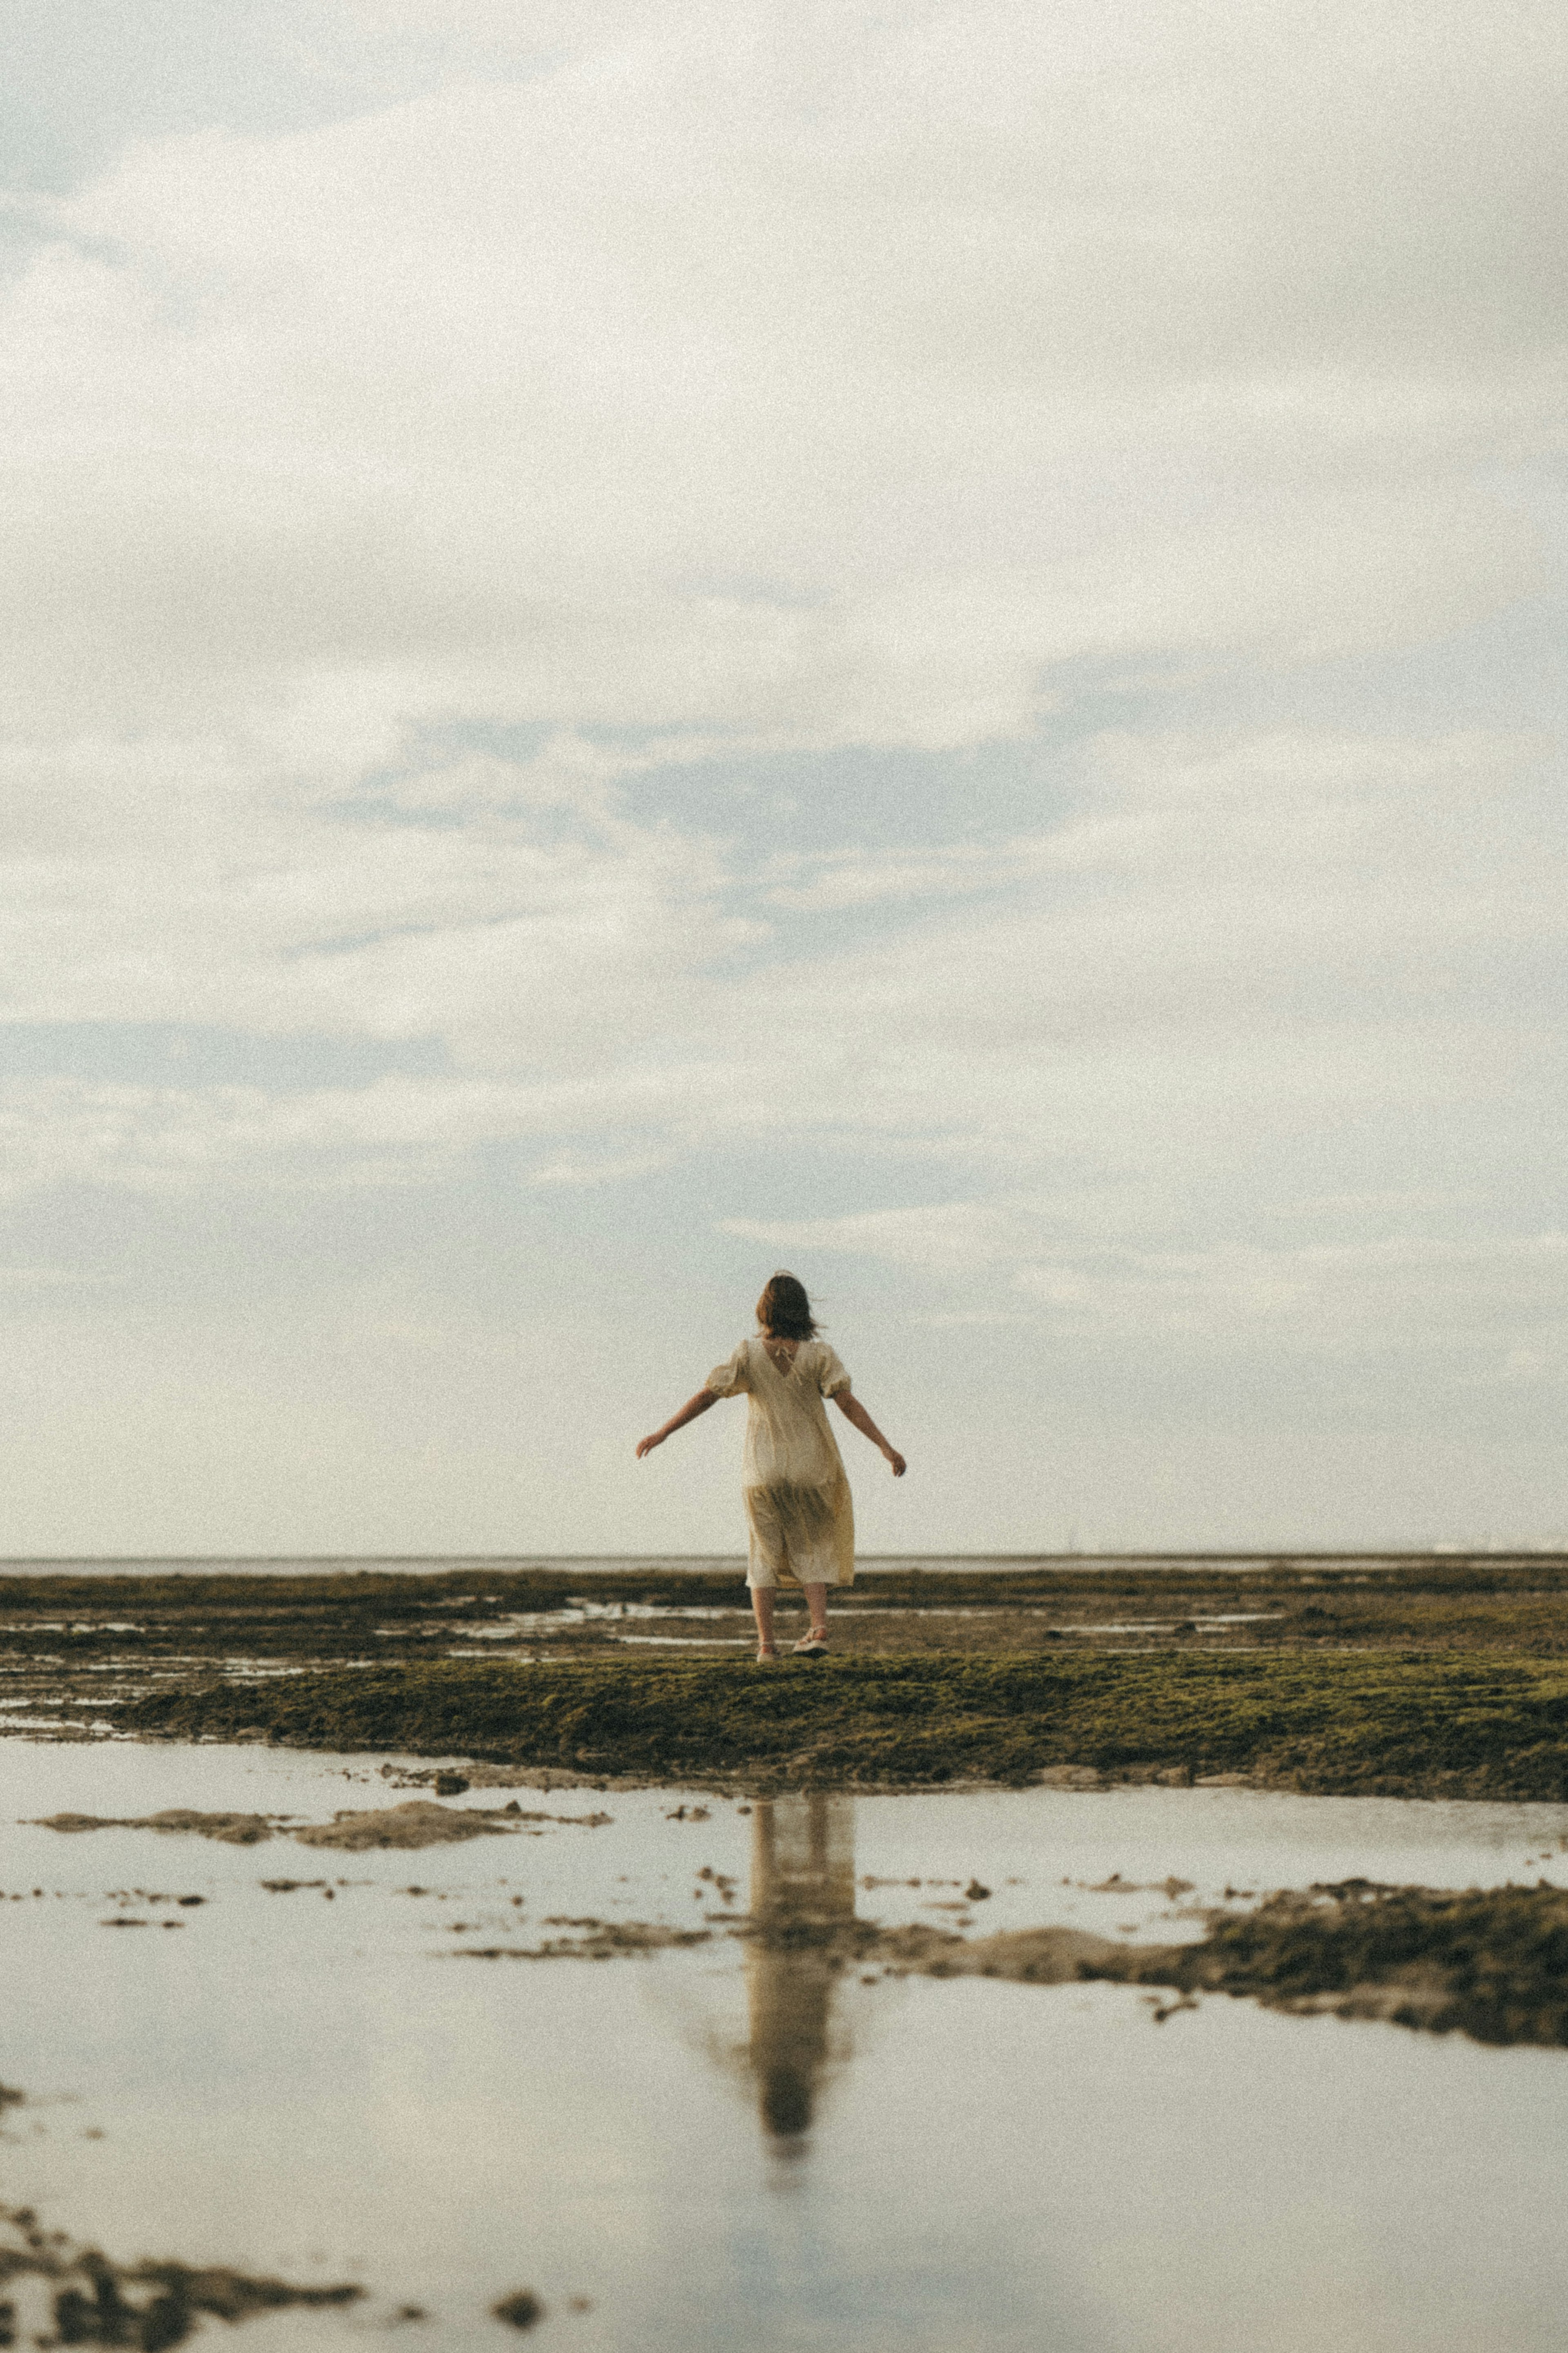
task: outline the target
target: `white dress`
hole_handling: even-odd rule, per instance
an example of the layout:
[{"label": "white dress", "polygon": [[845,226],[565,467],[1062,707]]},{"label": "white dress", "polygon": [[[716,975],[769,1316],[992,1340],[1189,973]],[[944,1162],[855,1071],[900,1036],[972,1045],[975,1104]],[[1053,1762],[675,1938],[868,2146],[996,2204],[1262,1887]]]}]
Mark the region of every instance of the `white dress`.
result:
[{"label": "white dress", "polygon": [[825,1399],[849,1390],[850,1377],[832,1347],[818,1340],[799,1343],[788,1369],[780,1371],[760,1336],[742,1341],[730,1358],[708,1376],[704,1387],[717,1398],[745,1394],[749,1408],[742,1475],[749,1527],[749,1587],[818,1583],[848,1587],[854,1576],[854,1513],[847,1478],[825,1409]]}]

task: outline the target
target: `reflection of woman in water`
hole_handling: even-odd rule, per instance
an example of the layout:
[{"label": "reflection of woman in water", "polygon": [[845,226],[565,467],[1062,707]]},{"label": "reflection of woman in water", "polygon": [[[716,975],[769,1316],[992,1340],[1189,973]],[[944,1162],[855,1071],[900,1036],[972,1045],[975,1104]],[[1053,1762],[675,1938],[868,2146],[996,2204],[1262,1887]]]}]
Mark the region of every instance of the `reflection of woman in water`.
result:
[{"label": "reflection of woman in water", "polygon": [[779,1586],[804,1588],[809,1613],[808,1631],[794,1649],[816,1656],[826,1649],[826,1592],[829,1585],[847,1586],[853,1581],[853,1511],[847,1480],[824,1408],[827,1398],[879,1448],[897,1477],[907,1466],[850,1391],[850,1378],[833,1349],[818,1338],[805,1289],[791,1273],[773,1275],[756,1304],[759,1335],[744,1340],[678,1413],[637,1446],[638,1460],[724,1397],[745,1394],[749,1407],[742,1482],[750,1531],[748,1579],[758,1631],[759,1659],[775,1659],[774,1592]]},{"label": "reflection of woman in water", "polygon": [[757,2087],[762,2122],[776,2152],[789,2157],[802,2153],[821,2084],[832,2061],[832,2009],[840,1961],[832,1946],[835,1933],[855,1920],[854,1799],[814,1793],[757,1801],[752,1823],[752,1937],[746,1947],[745,1963],[750,2031],[746,2056]]}]

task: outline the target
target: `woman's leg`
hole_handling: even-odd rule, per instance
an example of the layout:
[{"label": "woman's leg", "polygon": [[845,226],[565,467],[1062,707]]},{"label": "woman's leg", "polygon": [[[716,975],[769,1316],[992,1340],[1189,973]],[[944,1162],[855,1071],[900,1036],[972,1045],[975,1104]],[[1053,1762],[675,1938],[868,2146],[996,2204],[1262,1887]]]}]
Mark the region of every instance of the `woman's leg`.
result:
[{"label": "woman's leg", "polygon": [[816,1583],[805,1583],[803,1587],[808,1611],[810,1637],[826,1640],[827,1631],[826,1618],[826,1605],[827,1587],[826,1582]]},{"label": "woman's leg", "polygon": [[751,1589],[752,1601],[756,1623],[760,1653],[773,1651],[775,1647],[774,1628],[774,1590],[771,1588],[753,1586]]}]

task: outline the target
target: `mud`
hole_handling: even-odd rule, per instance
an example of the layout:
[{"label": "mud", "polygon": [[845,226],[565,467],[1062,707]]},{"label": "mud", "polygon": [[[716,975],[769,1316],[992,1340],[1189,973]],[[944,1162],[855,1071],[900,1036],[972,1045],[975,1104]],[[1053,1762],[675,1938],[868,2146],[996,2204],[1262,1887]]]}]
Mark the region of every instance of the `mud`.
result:
[{"label": "mud", "polygon": [[229,1844],[251,1845],[281,1834],[307,1846],[353,1851],[422,1848],[515,1831],[532,1822],[565,1820],[592,1825],[611,1820],[610,1816],[564,1817],[523,1811],[514,1801],[500,1809],[451,1809],[428,1800],[413,1800],[387,1809],[342,1810],[325,1824],[294,1824],[258,1815],[201,1812],[191,1809],[171,1809],[141,1818],[114,1818],[64,1812],[39,1819],[35,1825],[72,1835],[104,1829],[134,1829],[199,1834]]},{"label": "mud", "polygon": [[515,1804],[504,1810],[452,1810],[431,1801],[413,1800],[387,1810],[340,1811],[331,1823],[305,1827],[293,1832],[298,1842],[310,1847],[355,1851],[422,1848],[513,1831],[521,1827],[524,1817]]},{"label": "mud", "polygon": [[228,1844],[252,1845],[272,1838],[276,1824],[268,1817],[255,1814],[204,1811],[182,1808],[165,1810],[142,1818],[110,1818],[66,1812],[40,1819],[36,1825],[71,1834],[112,1828],[145,1829],[162,1832],[196,1834]]},{"label": "mud", "polygon": [[74,2244],[62,2233],[44,2229],[32,2208],[0,2208],[0,2344],[113,2346],[154,2353],[184,2342],[208,2316],[233,2325],[290,2307],[342,2307],[361,2299],[365,2291],[355,2283],[308,2286],[221,2268],[198,2268],[170,2261],[142,2261],[130,2265],[117,2263],[94,2248]]},{"label": "mud", "polygon": [[610,1787],[618,1781],[763,1790],[793,1788],[893,1788],[988,1782],[1088,1787],[1116,1780],[1268,1788],[1316,1793],[1550,1799],[1568,1799],[1568,1662],[1372,1652],[1235,1656],[1166,1651],[1134,1655],[857,1658],[762,1668],[730,1662],[626,1660],[533,1666],[452,1661],[345,1674],[323,1670],[243,1689],[221,1683],[150,1696],[123,1710],[126,1729],[176,1738],[236,1737],[247,1724],[284,1744],[329,1750],[397,1749],[569,1776]]}]

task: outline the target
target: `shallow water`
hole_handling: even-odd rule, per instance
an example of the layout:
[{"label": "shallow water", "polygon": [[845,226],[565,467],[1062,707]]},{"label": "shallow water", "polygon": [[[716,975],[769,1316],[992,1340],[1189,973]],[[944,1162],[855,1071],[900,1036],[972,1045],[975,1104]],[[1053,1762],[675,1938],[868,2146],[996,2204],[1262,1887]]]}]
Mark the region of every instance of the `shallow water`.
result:
[{"label": "shallow water", "polygon": [[[331,1852],[279,1835],[250,1849],[129,1828],[68,1835],[16,1819],[65,1811],[134,1816],[181,1804],[313,1820],[406,1798],[368,1760],[226,1748],[5,1743],[0,1854],[5,1999],[0,2076],[30,2096],[2,2115],[0,2198],[124,2259],[156,2253],[308,2280],[362,2278],[366,2305],[255,2321],[247,2345],[336,2346],[419,2304],[421,2342],[498,2347],[495,2298],[528,2285],[550,2308],[532,2342],[595,2348],[846,2348],[851,2353],[1117,2348],[1117,2353],[1405,2353],[1556,2347],[1568,2284],[1560,2210],[1568,2055],[1274,2014],[1218,1998],[1158,2024],[1137,1989],[833,1976],[816,1954],[763,1951],[724,1933],[726,1908],[997,1928],[1054,1921],[1161,1937],[1197,1933],[1194,1905],[1351,1875],[1443,1886],[1568,1879],[1568,1808],[1298,1799],[1218,1788],[728,1801],[668,1791],[515,1793],[523,1809],[573,1818],[421,1852]],[[564,1935],[552,1915],[710,1928],[708,1943],[596,1965],[458,1957]],[[475,1788],[452,1806],[495,1809],[512,1793]]]}]

